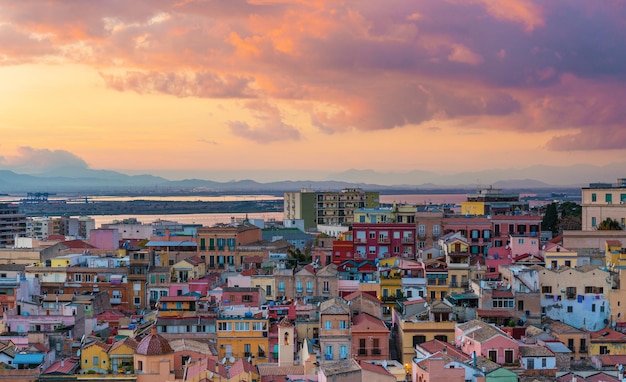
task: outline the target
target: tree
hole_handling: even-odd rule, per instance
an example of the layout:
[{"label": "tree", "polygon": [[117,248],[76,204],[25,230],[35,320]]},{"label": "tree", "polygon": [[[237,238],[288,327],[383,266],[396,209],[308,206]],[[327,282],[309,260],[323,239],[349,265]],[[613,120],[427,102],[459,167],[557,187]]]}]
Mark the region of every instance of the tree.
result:
[{"label": "tree", "polygon": [[618,221],[611,218],[606,218],[605,220],[600,223],[597,227],[597,230],[612,230],[610,231],[617,230],[621,230],[621,227]]},{"label": "tree", "polygon": [[557,203],[552,203],[547,206],[541,225],[542,231],[551,231],[553,235],[557,236],[558,232],[558,225],[559,221],[557,207]]},{"label": "tree", "polygon": [[569,201],[561,203],[558,207],[558,211],[560,215],[561,219],[571,216],[581,218],[582,216],[582,208],[579,204]]}]

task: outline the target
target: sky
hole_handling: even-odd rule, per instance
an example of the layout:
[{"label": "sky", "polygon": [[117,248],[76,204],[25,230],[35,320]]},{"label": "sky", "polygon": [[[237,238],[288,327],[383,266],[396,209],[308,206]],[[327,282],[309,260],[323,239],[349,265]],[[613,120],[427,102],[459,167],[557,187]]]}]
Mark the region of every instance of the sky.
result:
[{"label": "sky", "polygon": [[543,164],[562,166],[581,164],[604,165],[626,161],[626,3],[621,1],[437,0],[173,0],[93,1],[71,0],[0,0],[0,168],[33,175],[57,168],[106,169],[131,174],[149,173],[172,179],[197,178],[212,179],[303,180],[352,169],[383,172],[432,171],[447,173],[526,167]]}]

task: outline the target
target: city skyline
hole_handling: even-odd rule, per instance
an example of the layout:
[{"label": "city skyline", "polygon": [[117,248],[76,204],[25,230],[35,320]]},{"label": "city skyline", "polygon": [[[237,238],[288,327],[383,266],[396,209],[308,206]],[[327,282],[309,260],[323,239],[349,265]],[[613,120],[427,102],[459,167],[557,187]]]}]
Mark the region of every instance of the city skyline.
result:
[{"label": "city skyline", "polygon": [[241,0],[219,3],[198,1],[70,2],[57,0],[44,3],[0,1],[0,130],[0,168],[33,175],[61,169],[106,169],[131,174],[152,174],[171,179],[200,178],[221,181],[248,179],[263,181],[319,179],[353,169],[378,173],[424,171],[450,174],[497,169],[523,169],[543,165],[572,168],[579,164],[601,166],[626,162],[625,40],[626,6],[618,2],[536,2],[524,0],[498,1],[335,1]]}]

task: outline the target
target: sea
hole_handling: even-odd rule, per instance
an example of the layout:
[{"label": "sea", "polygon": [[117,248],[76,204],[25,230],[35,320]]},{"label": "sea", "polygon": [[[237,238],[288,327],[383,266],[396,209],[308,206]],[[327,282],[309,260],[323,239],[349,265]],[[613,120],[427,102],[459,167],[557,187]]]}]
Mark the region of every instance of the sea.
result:
[{"label": "sea", "polygon": [[[147,224],[160,220],[174,221],[185,224],[200,224],[204,226],[211,226],[216,224],[242,220],[246,218],[257,220],[261,219],[265,221],[283,221],[283,212],[258,212],[256,213],[216,213],[182,214],[136,215],[93,215],[96,227],[99,227],[103,224],[134,218],[138,221]],[[267,195],[222,195],[219,196],[99,196],[58,197],[57,199],[70,203],[79,203],[105,201],[125,201],[142,200],[165,201],[203,201],[207,202],[216,201],[255,201],[282,200],[283,196]],[[446,194],[414,194],[380,195],[380,203],[389,205],[394,203],[401,204],[415,204],[419,205],[432,204],[450,204],[459,206],[468,196],[464,193],[450,193]],[[0,202],[19,202],[19,198],[15,196],[0,196]],[[50,196],[49,200],[54,203],[56,196]],[[525,194],[519,196],[534,196],[531,194]],[[533,204],[531,200],[531,208]]]}]

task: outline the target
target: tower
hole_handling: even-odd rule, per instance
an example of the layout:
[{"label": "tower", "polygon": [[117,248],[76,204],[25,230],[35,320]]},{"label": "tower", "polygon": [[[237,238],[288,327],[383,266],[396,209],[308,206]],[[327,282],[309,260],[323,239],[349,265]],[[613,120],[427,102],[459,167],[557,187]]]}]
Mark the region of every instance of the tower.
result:
[{"label": "tower", "polygon": [[293,323],[285,317],[278,324],[278,354],[279,366],[294,366],[295,332]]}]

